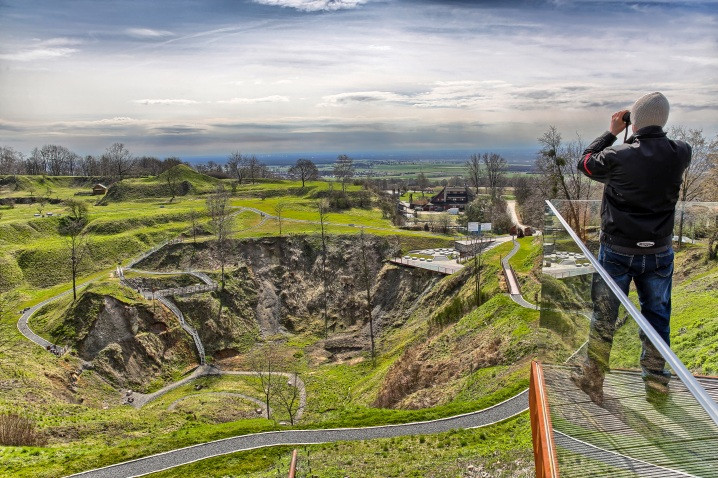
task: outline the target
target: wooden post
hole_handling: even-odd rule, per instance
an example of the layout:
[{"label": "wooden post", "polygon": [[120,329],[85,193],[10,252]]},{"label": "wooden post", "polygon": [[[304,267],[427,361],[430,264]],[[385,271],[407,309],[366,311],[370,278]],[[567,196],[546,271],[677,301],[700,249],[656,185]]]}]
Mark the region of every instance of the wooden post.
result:
[{"label": "wooden post", "polygon": [[536,473],[536,478],[558,478],[559,474],[549,408],[543,376],[543,371],[540,363],[532,360],[531,367],[529,394],[529,405]]},{"label": "wooden post", "polygon": [[289,472],[288,478],[295,478],[297,461],[297,449],[294,449],[292,453],[292,457]]}]

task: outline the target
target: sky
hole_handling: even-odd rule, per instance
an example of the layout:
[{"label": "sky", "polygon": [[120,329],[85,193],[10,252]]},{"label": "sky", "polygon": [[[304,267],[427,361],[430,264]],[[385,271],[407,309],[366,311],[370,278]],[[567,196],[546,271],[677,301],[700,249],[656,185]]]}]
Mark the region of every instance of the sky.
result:
[{"label": "sky", "polygon": [[60,144],[79,154],[100,154],[114,142],[122,142],[134,155],[177,156],[221,156],[236,151],[250,154],[309,152],[476,150],[538,147],[537,138],[553,124],[568,142],[579,137],[588,142],[607,129],[611,112],[629,107],[637,97],[661,90],[671,102],[669,124],[702,129],[709,138],[718,133],[718,0],[700,1],[525,0],[521,1],[395,0],[0,0],[0,144],[26,153],[45,144]]}]

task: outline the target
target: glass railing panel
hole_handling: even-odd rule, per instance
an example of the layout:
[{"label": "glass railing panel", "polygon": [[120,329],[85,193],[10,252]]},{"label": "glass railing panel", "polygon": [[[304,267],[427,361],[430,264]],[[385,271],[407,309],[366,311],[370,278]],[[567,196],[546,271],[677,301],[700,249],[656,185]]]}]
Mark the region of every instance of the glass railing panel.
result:
[{"label": "glass railing panel", "polygon": [[[713,373],[710,357],[702,361],[687,347],[680,348],[678,357],[664,344],[653,344],[649,337],[657,335],[652,331],[643,339],[638,334],[645,322],[634,283],[627,296],[621,297],[620,286],[605,269],[617,274],[620,265],[602,267],[598,261],[600,224],[600,201],[556,202],[547,207],[545,216],[540,323],[545,339],[541,354],[561,476],[718,476],[718,414],[715,402],[718,397],[718,379],[702,377],[696,380],[685,368],[679,357],[683,354],[697,372]],[[683,215],[684,246],[679,258],[682,267],[699,262],[698,257],[707,252],[710,231],[718,217],[718,203],[693,203],[678,206],[677,215]],[[675,303],[689,304],[692,294],[711,304],[710,282],[716,275],[709,262],[696,267],[697,281],[683,270],[673,289]],[[691,308],[673,309],[672,324],[687,324],[686,314],[696,314]],[[715,310],[706,310],[703,325],[709,330],[717,322],[718,296]],[[683,330],[674,329],[670,339],[679,343]],[[659,374],[664,362],[670,377]]]}]

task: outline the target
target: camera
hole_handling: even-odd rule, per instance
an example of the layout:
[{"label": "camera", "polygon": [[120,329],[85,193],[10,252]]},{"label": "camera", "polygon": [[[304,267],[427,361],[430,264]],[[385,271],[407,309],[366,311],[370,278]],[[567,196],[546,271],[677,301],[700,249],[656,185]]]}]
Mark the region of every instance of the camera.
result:
[{"label": "camera", "polygon": [[630,111],[628,111],[622,116],[622,120],[627,124],[625,125],[630,125],[631,123],[630,115]]}]

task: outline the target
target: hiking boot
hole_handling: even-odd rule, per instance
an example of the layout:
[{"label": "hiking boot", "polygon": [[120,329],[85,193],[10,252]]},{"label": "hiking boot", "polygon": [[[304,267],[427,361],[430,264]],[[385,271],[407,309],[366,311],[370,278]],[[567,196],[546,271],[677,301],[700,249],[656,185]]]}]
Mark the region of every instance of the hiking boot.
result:
[{"label": "hiking boot", "polygon": [[663,404],[667,401],[669,393],[669,386],[667,382],[649,379],[644,379],[646,395],[646,400],[650,403],[657,405]]},{"label": "hiking boot", "polygon": [[581,365],[579,369],[572,372],[571,377],[572,382],[588,396],[592,402],[598,405],[602,404],[604,399],[603,390],[603,384],[605,373],[594,361],[588,360]]}]

